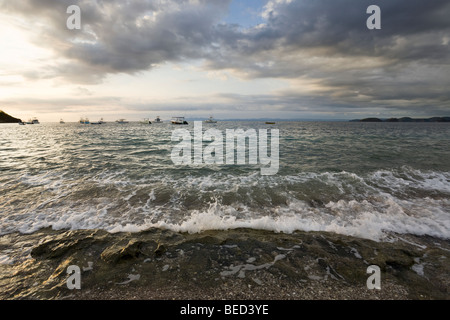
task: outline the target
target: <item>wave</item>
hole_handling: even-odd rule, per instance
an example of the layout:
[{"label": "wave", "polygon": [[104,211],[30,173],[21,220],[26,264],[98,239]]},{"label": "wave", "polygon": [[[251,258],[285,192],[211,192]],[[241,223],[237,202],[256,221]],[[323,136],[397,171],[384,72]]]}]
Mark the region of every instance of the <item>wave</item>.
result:
[{"label": "wave", "polygon": [[238,175],[220,171],[177,178],[174,172],[148,176],[130,175],[127,170],[120,171],[104,170],[89,177],[77,176],[72,173],[60,174],[56,173],[22,174],[15,182],[0,180],[0,184],[11,196],[0,195],[0,234],[14,232],[31,233],[41,228],[50,227],[57,229],[102,229],[112,232],[138,232],[151,228],[164,228],[179,232],[197,233],[209,230],[226,230],[240,228],[248,228],[287,233],[298,231],[326,231],[378,241],[387,241],[392,233],[426,235],[443,238],[450,238],[450,172],[423,171],[407,167],[394,170],[378,170],[363,174],[348,172],[311,172],[263,177],[256,173],[242,173]]}]

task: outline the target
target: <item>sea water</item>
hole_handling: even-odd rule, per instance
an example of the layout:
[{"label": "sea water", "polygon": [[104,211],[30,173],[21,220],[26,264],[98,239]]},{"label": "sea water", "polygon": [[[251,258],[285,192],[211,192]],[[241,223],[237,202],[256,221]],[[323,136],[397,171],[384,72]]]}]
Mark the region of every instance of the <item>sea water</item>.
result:
[{"label": "sea water", "polygon": [[[175,144],[170,138],[175,127],[170,124],[146,125],[140,123],[91,125],[48,123],[22,126],[7,124],[0,126],[0,235],[16,232],[32,233],[43,228],[64,229],[101,229],[111,232],[138,232],[151,228],[164,228],[179,232],[199,233],[208,230],[224,230],[240,228],[262,229],[272,232],[323,231],[387,242],[393,234],[411,234],[450,238],[450,126],[445,123],[369,123],[347,122],[281,122],[268,126],[264,122],[224,121],[216,124],[203,124],[203,131],[213,127],[224,132],[228,129],[279,129],[279,169],[276,175],[262,176],[260,165],[175,165],[170,156]],[[192,123],[184,129],[193,130]]]}]

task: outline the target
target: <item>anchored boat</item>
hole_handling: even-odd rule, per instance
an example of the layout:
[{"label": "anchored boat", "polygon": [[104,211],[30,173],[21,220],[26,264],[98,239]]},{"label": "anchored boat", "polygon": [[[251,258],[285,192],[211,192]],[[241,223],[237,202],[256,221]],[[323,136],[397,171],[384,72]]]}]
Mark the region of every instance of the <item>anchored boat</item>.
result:
[{"label": "anchored boat", "polygon": [[106,123],[102,120],[104,119],[102,117],[99,121],[95,122],[91,122],[92,125],[100,125]]},{"label": "anchored boat", "polygon": [[37,118],[35,117],[34,118],[27,120],[29,121],[25,124],[39,124],[39,122]]},{"label": "anchored boat", "polygon": [[160,118],[158,115],[154,121],[155,124],[162,123],[164,122],[160,119]]},{"label": "anchored boat", "polygon": [[171,121],[172,124],[177,125],[188,125],[188,122],[184,120],[186,119],[183,117],[173,117]]},{"label": "anchored boat", "polygon": [[143,124],[152,124],[152,123],[149,118],[145,118],[144,120],[139,123]]},{"label": "anchored boat", "polygon": [[203,122],[208,123],[217,123],[217,121],[212,117],[214,116],[210,116],[209,119],[208,119]]}]

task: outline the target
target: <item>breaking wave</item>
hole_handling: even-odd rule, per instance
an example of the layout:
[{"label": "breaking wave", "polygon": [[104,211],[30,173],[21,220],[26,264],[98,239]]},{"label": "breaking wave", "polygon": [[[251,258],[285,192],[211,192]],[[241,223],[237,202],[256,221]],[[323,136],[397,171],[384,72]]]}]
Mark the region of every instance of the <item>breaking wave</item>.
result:
[{"label": "breaking wave", "polygon": [[288,233],[298,231],[326,231],[380,241],[387,240],[392,233],[407,233],[445,238],[450,238],[450,172],[423,171],[406,167],[396,170],[378,170],[362,174],[347,172],[306,172],[293,175],[262,176],[258,173],[229,174],[219,171],[201,175],[188,175],[181,179],[175,178],[173,174],[161,174],[148,177],[131,177],[126,171],[104,170],[89,177],[77,176],[70,172],[48,172],[36,174],[23,173],[15,180],[0,181],[0,187],[7,192],[0,196],[0,234],[15,232],[28,233],[47,227],[58,229],[102,229],[112,232],[139,232],[152,227],[165,228],[179,232],[199,233],[208,230],[225,230],[239,228],[249,228]]}]

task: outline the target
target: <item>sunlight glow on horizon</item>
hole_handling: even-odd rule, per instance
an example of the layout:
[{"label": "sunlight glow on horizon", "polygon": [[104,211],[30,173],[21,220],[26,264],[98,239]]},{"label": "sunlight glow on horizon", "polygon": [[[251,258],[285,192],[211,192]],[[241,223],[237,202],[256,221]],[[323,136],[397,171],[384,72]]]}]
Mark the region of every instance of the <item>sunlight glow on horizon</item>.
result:
[{"label": "sunlight glow on horizon", "polygon": [[[448,66],[450,44],[447,36],[450,24],[444,21],[433,21],[436,10],[404,3],[405,12],[391,12],[381,30],[372,32],[366,28],[366,0],[357,3],[358,8],[346,11],[335,10],[341,5],[335,1],[310,2],[283,0],[229,0],[205,4],[201,1],[178,2],[170,0],[155,4],[138,0],[122,3],[118,0],[93,4],[86,0],[79,0],[82,11],[82,29],[67,30],[65,2],[39,3],[29,0],[18,2],[4,2],[0,1],[0,109],[20,119],[37,117],[43,122],[55,122],[62,118],[70,122],[83,117],[125,118],[134,121],[158,115],[167,118],[181,114],[196,118],[207,117],[213,113],[217,119],[267,118],[292,119],[351,119],[362,116],[445,116],[450,108]],[[394,19],[417,19],[422,26],[409,30]],[[442,0],[435,2],[445,13],[448,8]],[[396,6],[387,2],[383,7]]]}]

